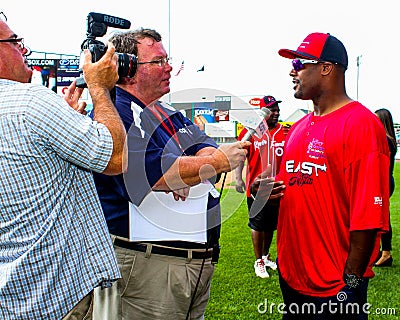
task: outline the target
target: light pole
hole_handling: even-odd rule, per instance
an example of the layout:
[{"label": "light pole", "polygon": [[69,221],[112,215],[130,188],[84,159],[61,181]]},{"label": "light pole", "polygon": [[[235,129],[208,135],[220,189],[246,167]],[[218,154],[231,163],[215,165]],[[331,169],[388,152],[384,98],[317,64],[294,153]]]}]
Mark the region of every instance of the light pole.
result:
[{"label": "light pole", "polygon": [[356,94],[357,102],[359,98],[359,72],[361,61],[361,59],[362,55],[358,55],[360,56],[357,56],[357,88],[356,86],[357,90]]}]

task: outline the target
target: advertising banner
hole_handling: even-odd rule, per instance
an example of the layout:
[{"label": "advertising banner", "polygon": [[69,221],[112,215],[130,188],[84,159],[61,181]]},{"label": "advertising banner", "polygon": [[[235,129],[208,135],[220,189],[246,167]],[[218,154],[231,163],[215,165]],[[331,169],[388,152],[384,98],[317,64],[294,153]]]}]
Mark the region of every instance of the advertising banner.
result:
[{"label": "advertising banner", "polygon": [[28,59],[28,64],[32,69],[33,71],[31,83],[41,84],[47,87],[56,92],[57,92],[56,76],[57,74],[57,59]]},{"label": "advertising banner", "polygon": [[78,78],[80,76],[79,67],[79,58],[75,58],[77,59],[61,59],[57,61],[57,86],[62,87],[68,87],[74,79]]},{"label": "advertising banner", "polygon": [[79,67],[79,58],[72,59],[28,59],[28,65],[32,68],[33,72],[31,83],[41,84],[51,89],[56,92],[62,91],[62,89],[68,87],[74,79],[80,76]]},{"label": "advertising banner", "polygon": [[193,113],[194,111],[193,118],[193,122],[200,127],[201,130],[204,130],[204,127],[205,123],[215,123],[214,108],[213,109],[214,103],[212,102],[204,102],[202,103],[194,103],[193,106]]}]

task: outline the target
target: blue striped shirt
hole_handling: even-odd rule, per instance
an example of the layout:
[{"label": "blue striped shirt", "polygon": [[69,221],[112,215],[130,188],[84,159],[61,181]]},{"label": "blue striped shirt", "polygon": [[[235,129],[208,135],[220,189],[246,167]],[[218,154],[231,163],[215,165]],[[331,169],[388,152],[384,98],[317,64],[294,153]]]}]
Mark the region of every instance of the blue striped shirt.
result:
[{"label": "blue striped shirt", "polygon": [[112,245],[95,188],[91,171],[102,172],[106,167],[111,156],[113,147],[111,135],[106,127],[75,111],[58,95],[41,85],[26,84],[0,79],[0,319],[60,319],[94,288],[104,280],[114,280],[120,277]]}]

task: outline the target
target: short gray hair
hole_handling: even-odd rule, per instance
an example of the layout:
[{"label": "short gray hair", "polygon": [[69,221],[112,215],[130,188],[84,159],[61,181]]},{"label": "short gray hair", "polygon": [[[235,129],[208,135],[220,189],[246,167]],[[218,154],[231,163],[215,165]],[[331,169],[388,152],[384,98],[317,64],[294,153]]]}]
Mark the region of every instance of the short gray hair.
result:
[{"label": "short gray hair", "polygon": [[109,41],[112,42],[115,47],[115,51],[120,53],[124,53],[133,54],[137,56],[138,52],[138,45],[142,39],[146,38],[150,38],[159,43],[162,39],[161,35],[156,31],[152,29],[141,28],[136,30],[122,31],[117,31],[110,37]]}]

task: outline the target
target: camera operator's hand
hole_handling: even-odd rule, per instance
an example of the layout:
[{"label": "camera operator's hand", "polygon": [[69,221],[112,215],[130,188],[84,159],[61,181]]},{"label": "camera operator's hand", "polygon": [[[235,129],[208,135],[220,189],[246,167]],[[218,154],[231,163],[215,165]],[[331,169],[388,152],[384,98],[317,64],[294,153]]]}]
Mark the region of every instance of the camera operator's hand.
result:
[{"label": "camera operator's hand", "polygon": [[82,88],[77,88],[76,84],[76,80],[74,80],[70,85],[65,92],[64,96],[64,100],[75,110],[80,113],[85,115],[86,113],[85,109],[86,107],[86,102],[82,101],[79,101],[80,98],[84,89]]},{"label": "camera operator's hand", "polygon": [[114,87],[118,79],[118,57],[115,53],[115,48],[113,44],[109,42],[108,47],[106,52],[100,60],[92,64],[92,57],[90,51],[87,49],[84,50],[84,57],[85,59],[82,68],[84,74],[84,78],[89,90],[93,87],[97,87],[104,88],[110,90]]},{"label": "camera operator's hand", "polygon": [[221,145],[211,156],[217,161],[215,161],[218,165],[219,169],[221,169],[216,172],[228,172],[238,167],[241,163],[245,161],[247,153],[246,147],[250,147],[251,143],[247,141],[243,142],[238,142],[226,144]]},{"label": "camera operator's hand", "polygon": [[84,50],[84,63],[82,67],[85,82],[89,91],[93,105],[93,119],[107,127],[112,137],[113,143],[113,151],[109,162],[103,173],[107,175],[114,175],[122,173],[127,170],[127,156],[126,131],[118,112],[115,107],[111,98],[110,90],[113,89],[118,79],[118,57],[115,53],[115,48],[110,42],[107,50],[99,61],[92,63],[92,57],[90,51],[87,49]]}]

